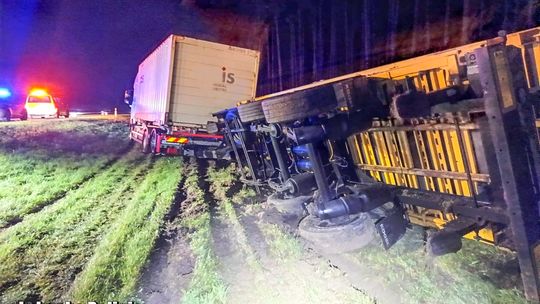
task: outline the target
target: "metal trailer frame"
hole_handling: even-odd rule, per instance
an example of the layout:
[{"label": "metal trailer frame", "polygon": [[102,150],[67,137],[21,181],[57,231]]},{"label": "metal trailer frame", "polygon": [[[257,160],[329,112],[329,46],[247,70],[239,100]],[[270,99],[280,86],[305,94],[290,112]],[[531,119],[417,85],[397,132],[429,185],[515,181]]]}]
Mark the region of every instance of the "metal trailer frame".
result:
[{"label": "metal trailer frame", "polygon": [[494,148],[499,174],[490,171],[492,178],[491,182],[504,190],[493,195],[495,206],[504,206],[513,236],[514,247],[517,253],[526,295],[528,299],[540,301],[539,272],[535,252],[540,236],[540,223],[539,206],[540,148],[536,132],[534,109],[527,99],[527,87],[523,65],[520,60],[512,60],[519,54],[515,48],[498,45],[488,48],[478,49],[470,57],[472,67],[477,66],[480,80],[485,90],[484,103],[489,131]]},{"label": "metal trailer frame", "polygon": [[[218,118],[224,135],[231,147],[235,160],[239,167],[239,171],[242,183],[255,187],[257,193],[261,193],[261,187],[266,186],[279,193],[279,198],[288,199],[313,193],[315,181],[311,173],[305,173],[298,169],[297,160],[298,156],[294,155],[294,147],[290,145],[291,142],[283,132],[279,124],[268,124],[264,119],[254,120],[247,122],[242,121],[238,111],[235,107],[213,114]],[[247,166],[247,174],[242,169]],[[286,159],[287,155],[291,159]]]},{"label": "metal trailer frame", "polygon": [[[467,55],[468,62],[469,80],[480,86],[483,91],[482,104],[485,117],[480,118],[480,130],[484,142],[489,146],[486,155],[490,181],[491,192],[487,201],[482,201],[475,195],[469,198],[450,194],[436,193],[424,190],[391,186],[383,187],[389,190],[393,189],[396,200],[400,203],[453,213],[456,217],[445,224],[442,230],[434,235],[443,242],[447,242],[452,235],[462,236],[485,227],[489,223],[505,225],[509,228],[510,242],[509,246],[516,251],[518,258],[526,296],[529,300],[540,301],[538,258],[535,254],[540,238],[540,216],[539,212],[540,192],[540,148],[536,128],[534,107],[530,100],[523,66],[518,58],[520,52],[514,47],[500,44],[479,48]],[[336,195],[332,195],[319,153],[314,142],[307,143],[319,192],[318,212],[319,216],[329,216],[326,212],[335,212],[339,207],[334,203]],[[344,211],[335,215],[340,217],[344,212],[355,208],[356,202],[352,201],[346,206],[338,206]],[[472,189],[473,181],[471,172],[466,172],[466,180]],[[357,210],[366,211],[372,207],[361,207]],[[464,105],[462,110],[469,111],[470,105]],[[352,123],[345,118],[346,123]],[[433,175],[441,178],[443,175]],[[325,208],[330,211],[321,210]]]},{"label": "metal trailer frame", "polygon": [[[489,202],[481,201],[476,196],[466,197],[397,187],[396,198],[400,203],[449,212],[457,215],[457,219],[447,223],[442,231],[457,231],[462,235],[491,223],[507,225],[511,232],[511,244],[507,244],[517,253],[526,297],[530,300],[540,301],[540,292],[538,263],[539,259],[538,252],[540,237],[540,217],[539,213],[540,191],[540,148],[536,127],[534,106],[528,97],[522,63],[515,58],[520,54],[516,48],[496,45],[490,47],[480,48],[469,55],[470,62],[469,67],[477,71],[478,80],[484,88],[483,104],[486,116],[480,119],[480,128],[483,142],[490,145],[486,154],[490,180],[490,185],[493,190]],[[468,179],[472,183],[470,175]]]},{"label": "metal trailer frame", "polygon": [[[407,171],[397,168],[392,169],[392,160],[388,158],[386,167],[388,176],[407,178],[407,174],[418,174],[426,179],[437,178],[442,186],[446,178],[450,182],[460,182],[463,187],[468,187],[470,194],[443,193],[410,187],[394,181],[394,185],[384,185],[365,174],[363,170],[383,170],[375,164],[361,168],[358,173],[359,180],[370,189],[377,188],[375,193],[390,192],[399,205],[431,209],[452,215],[435,236],[434,241],[449,242],[450,250],[458,250],[461,246],[460,236],[475,232],[492,225],[500,232],[508,236],[507,242],[502,244],[515,250],[518,256],[526,297],[540,302],[539,273],[536,254],[540,235],[540,216],[539,212],[540,190],[540,150],[535,119],[535,106],[530,97],[531,80],[523,64],[523,51],[499,38],[470,49],[465,57],[469,86],[481,91],[480,97],[460,101],[434,95],[438,102],[430,107],[433,113],[455,112],[476,117],[470,123],[462,124],[459,117],[454,115],[447,124],[408,126],[375,126],[372,130],[383,132],[391,130],[435,130],[447,128],[457,131],[455,143],[461,151],[465,151],[461,130],[478,130],[475,138],[481,148],[479,152],[486,159],[483,163],[489,174],[471,171],[468,157],[463,158],[464,171],[456,172],[443,167],[439,168]],[[300,145],[306,145],[319,192],[315,199],[317,216],[330,218],[356,212],[366,212],[384,204],[384,200],[362,201],[353,196],[346,199],[335,200],[336,193],[330,190],[327,173],[328,161],[321,157],[321,151],[334,148],[326,133],[329,128],[325,124],[330,120],[320,119],[314,124],[308,122],[309,129]],[[345,98],[346,105],[341,100],[331,118],[347,124],[353,135],[364,130],[353,130],[357,121],[375,118],[368,113],[356,112],[353,100]],[[485,193],[477,188],[479,182],[489,182],[491,190]],[[349,140],[348,157],[355,158],[354,148]],[[405,87],[410,90],[417,85],[404,78]],[[285,127],[295,130],[302,128],[297,122],[294,126],[284,122]],[[401,236],[399,231],[388,241],[390,246]],[[385,137],[376,138],[381,144],[392,145]],[[338,180],[340,169],[332,165],[332,171]],[[319,85],[333,85],[335,89],[336,82],[329,81]],[[286,94],[294,94],[300,89],[293,89]],[[426,106],[422,102],[413,99],[413,103],[419,102],[419,106]],[[452,88],[441,89],[446,95]],[[258,98],[263,102],[273,96]],[[329,204],[328,214],[324,204]],[[361,75],[353,75],[350,77],[366,77]],[[459,241],[459,247],[452,243]],[[349,79],[342,77],[337,81]]]}]

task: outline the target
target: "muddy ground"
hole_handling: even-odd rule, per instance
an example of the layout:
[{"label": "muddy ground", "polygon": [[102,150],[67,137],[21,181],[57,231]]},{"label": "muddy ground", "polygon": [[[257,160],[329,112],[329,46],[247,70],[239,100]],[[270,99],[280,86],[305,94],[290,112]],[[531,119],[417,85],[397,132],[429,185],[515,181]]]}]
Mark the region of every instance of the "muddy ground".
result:
[{"label": "muddy ground", "polygon": [[[400,246],[387,257],[376,241],[367,252],[326,255],[321,253],[313,245],[296,236],[296,226],[300,218],[279,213],[274,207],[266,204],[264,194],[244,198],[246,189],[236,183],[228,186],[225,199],[221,197],[205,174],[201,173],[200,184],[206,195],[205,200],[210,206],[211,241],[213,253],[218,261],[218,274],[227,288],[225,303],[526,303],[516,284],[511,284],[498,295],[490,295],[492,288],[496,288],[498,279],[494,278],[502,274],[496,271],[510,265],[514,269],[507,272],[507,281],[519,282],[519,274],[515,270],[515,257],[502,253],[501,263],[497,264],[497,259],[491,261],[463,260],[459,257],[440,262],[424,257],[423,231],[416,229],[410,230]],[[169,219],[169,226],[157,245],[141,279],[138,296],[145,303],[182,303],[183,295],[190,285],[196,260],[191,251],[189,243],[189,232],[173,224],[182,216],[182,208],[172,208],[179,211]],[[494,270],[489,273],[478,273],[478,264],[489,263]],[[469,286],[471,290],[464,290],[462,295],[456,295],[462,285]],[[472,283],[452,276],[469,276]],[[467,272],[453,272],[452,267],[464,268]],[[485,286],[484,281],[493,280]],[[486,256],[475,257],[481,259]]]}]

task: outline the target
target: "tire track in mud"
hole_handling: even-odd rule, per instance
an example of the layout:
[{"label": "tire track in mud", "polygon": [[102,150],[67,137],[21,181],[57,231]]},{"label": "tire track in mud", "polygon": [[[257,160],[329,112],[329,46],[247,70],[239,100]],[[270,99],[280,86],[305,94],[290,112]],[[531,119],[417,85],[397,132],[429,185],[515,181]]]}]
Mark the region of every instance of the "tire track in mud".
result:
[{"label": "tire track in mud", "polygon": [[[73,193],[76,193],[80,189],[94,180],[101,177],[104,174],[108,174],[108,171],[103,170],[106,169],[111,168],[125,157],[127,157],[128,153],[126,154],[118,157],[101,166],[99,170],[94,173],[83,182],[79,183],[77,187],[68,191],[65,191],[62,196],[52,201],[48,204],[31,213],[26,214],[16,222],[14,222],[8,226],[0,227],[0,235],[4,232],[15,227],[20,224],[24,223],[27,217],[38,214],[38,213],[54,206]],[[129,164],[134,165],[132,170],[136,170],[137,172],[135,176],[126,175],[116,183],[121,184],[130,178],[133,178],[139,180],[143,178],[146,172],[152,169],[155,161],[155,158],[150,158],[145,168],[144,166],[143,168],[145,156],[141,154],[141,155],[131,160],[127,161]],[[132,150],[130,153],[135,153]]]},{"label": "tire track in mud", "polygon": [[220,263],[220,273],[221,277],[225,282],[227,286],[229,303],[256,303],[261,302],[256,293],[251,293],[258,288],[256,282],[258,282],[257,278],[246,261],[246,258],[239,248],[239,245],[230,239],[235,237],[235,233],[229,224],[224,219],[218,210],[213,210],[211,220],[213,249]]},{"label": "tire track in mud", "polygon": [[47,201],[37,205],[32,208],[27,212],[19,216],[16,216],[10,219],[7,219],[5,224],[0,226],[0,233],[4,232],[3,231],[24,221],[24,218],[32,214],[38,213],[47,207],[55,204],[67,196],[70,192],[75,191],[89,182],[95,178],[106,169],[112,166],[118,162],[124,157],[132,150],[134,146],[133,142],[130,142],[126,147],[126,148],[119,152],[118,156],[115,157],[107,161],[103,164],[96,170],[92,173],[91,173],[80,181],[70,186],[70,189],[59,192],[55,197]]},{"label": "tire track in mud", "polygon": [[237,218],[245,231],[249,231],[249,233],[246,233],[247,240],[255,255],[265,269],[273,266],[266,263],[271,260],[269,245],[266,241],[266,237],[262,231],[258,224],[259,218],[255,215],[250,214],[246,214],[245,211],[236,204],[234,206],[236,213],[241,215]]},{"label": "tire track in mud", "polygon": [[[402,303],[399,293],[392,291],[400,289],[396,286],[389,288],[388,284],[384,282],[370,271],[367,267],[360,264],[353,259],[351,255],[347,253],[330,255],[319,252],[311,243],[299,237],[296,238],[304,249],[305,253],[303,261],[313,267],[322,264],[335,271],[339,272],[348,283],[349,287],[364,295],[375,298],[375,303]],[[277,225],[282,232],[290,235],[295,233],[297,226],[287,217],[284,218],[278,211],[273,208],[266,208],[259,224],[266,224]]]},{"label": "tire track in mud", "polygon": [[[122,186],[118,188],[109,190],[106,194],[115,196],[116,209],[120,209],[121,202],[129,200],[132,193],[133,188],[145,177],[145,173],[153,168],[155,159],[147,157],[141,154],[129,160],[125,160],[126,166],[133,165],[132,170],[133,174],[126,174],[122,176],[117,180],[117,184]],[[72,263],[68,263],[71,267],[67,269],[60,270],[63,274],[51,279],[56,287],[54,292],[58,294],[65,294],[71,286],[72,280],[83,270],[84,264],[80,264],[93,254],[93,250],[82,251],[78,251],[79,256],[66,252],[65,257],[52,263],[66,263],[63,259],[75,261]],[[25,276],[21,273],[18,277],[0,284],[0,299],[4,299],[9,293],[11,288],[22,283],[27,284]],[[66,230],[65,233],[71,233],[75,231],[80,227],[86,227],[85,222],[87,219],[91,219],[93,214],[97,214],[103,211],[103,203],[99,204],[88,205],[84,221],[78,223],[78,227]],[[43,299],[42,290],[33,283],[28,286],[28,300],[38,300]],[[47,231],[40,234],[40,241],[46,241],[54,237],[55,231]],[[90,244],[91,242],[100,241],[97,235],[82,242],[90,248],[98,243]],[[96,178],[105,174],[115,175],[115,171],[121,170],[121,168],[111,168],[96,176]],[[3,232],[9,233],[9,230],[19,228],[27,222],[23,221],[18,225],[6,228]],[[51,254],[60,250],[59,248],[52,248],[46,254]],[[107,228],[104,226],[98,226],[101,235]],[[18,248],[25,251],[33,249],[29,247]],[[31,269],[24,268],[24,273],[31,271]],[[65,210],[61,209],[55,212],[62,212]],[[17,265],[17,267],[25,267],[22,265]],[[38,266],[32,264],[32,268]],[[40,246],[38,244],[32,246]],[[36,272],[35,276],[39,275]],[[76,191],[82,188],[78,188]]]},{"label": "tire track in mud", "polygon": [[[118,181],[119,188],[110,192],[109,195],[114,195],[115,196],[118,191],[118,196],[115,200],[119,202],[124,201],[123,208],[127,207],[131,200],[135,189],[146,177],[147,173],[153,170],[156,161],[156,157],[149,157],[146,155],[141,154],[129,161],[129,164],[133,164],[132,170],[130,170],[136,174],[127,174]],[[66,287],[64,291],[64,298],[69,294],[72,287],[73,280],[71,279],[64,284],[60,284],[61,286]],[[84,265],[75,269],[71,275],[72,278],[75,278],[83,271]],[[107,234],[107,229],[103,227],[102,237]],[[98,246],[101,238],[92,246],[94,247]],[[120,158],[110,165],[112,166],[122,158]],[[92,251],[91,255],[86,258],[89,258],[95,253]],[[109,222],[111,227],[114,220]],[[93,212],[93,210],[89,210],[89,214]],[[136,153],[138,152],[131,151],[131,153]],[[84,222],[80,223],[84,226]],[[117,209],[120,211],[121,207]]]},{"label": "tire track in mud", "polygon": [[[298,294],[297,303],[317,303],[321,302],[330,303],[379,303],[363,290],[355,287],[353,283],[349,280],[346,273],[337,268],[307,246],[303,240],[295,235],[296,223],[301,219],[292,215],[285,215],[272,208],[264,206],[255,223],[263,233],[264,237],[271,243],[276,241],[272,238],[287,238],[291,242],[297,244],[296,250],[288,253],[283,252],[273,254],[278,256],[277,260],[281,263],[269,268],[273,271],[268,276],[280,275],[290,282],[296,282],[299,287],[285,291],[285,298],[290,298]],[[278,285],[276,288],[283,288]],[[290,271],[292,266],[294,270]]]},{"label": "tire track in mud", "polygon": [[[188,287],[192,277],[195,263],[195,258],[191,249],[187,236],[188,230],[177,223],[183,215],[182,211],[190,201],[186,196],[185,183],[187,177],[185,174],[179,182],[173,204],[165,219],[165,227],[157,241],[139,280],[137,295],[144,303],[170,303],[179,302],[183,295],[185,289]],[[193,165],[189,165],[187,168],[182,168],[187,172],[192,171]]]},{"label": "tire track in mud", "polygon": [[[281,256],[273,251],[272,237],[265,230],[269,224],[263,222],[264,208],[258,209],[256,205],[250,205],[241,201],[239,190],[233,185],[228,188],[225,196],[221,195],[216,190],[215,199],[221,208],[215,208],[213,216],[213,229],[215,249],[219,256],[222,267],[222,275],[229,285],[229,295],[228,302],[281,303],[374,303],[374,300],[353,286],[339,269],[332,267],[321,257],[299,246],[298,251],[287,253],[291,256]],[[283,230],[283,221],[290,222],[290,219],[275,220],[282,223],[280,229]],[[296,240],[286,232],[280,232],[286,235]],[[256,264],[249,261],[255,258]],[[227,208],[233,208],[227,212]]]},{"label": "tire track in mud", "polygon": [[353,288],[376,298],[378,303],[386,303],[390,304],[399,303],[403,303],[399,293],[394,292],[394,290],[399,290],[399,286],[393,286],[389,287],[389,283],[382,282],[382,280],[378,277],[374,277],[373,272],[366,267],[357,263],[351,258],[350,254],[336,254],[325,257],[328,259],[328,263],[331,267],[335,267],[344,273],[345,273],[351,283]]},{"label": "tire track in mud", "polygon": [[[265,284],[261,279],[260,273],[262,269],[259,258],[255,255],[255,251],[250,247],[249,242],[246,245],[247,237],[240,229],[243,228],[238,226],[239,222],[235,222],[231,220],[232,212],[236,212],[228,198],[236,192],[234,187],[228,187],[221,185],[219,180],[211,180],[210,178],[210,188],[206,187],[206,192],[211,203],[210,216],[213,249],[219,261],[220,270],[220,274],[227,286],[227,303],[261,303],[261,293],[265,292],[260,288]],[[226,210],[227,206],[233,209]]]}]

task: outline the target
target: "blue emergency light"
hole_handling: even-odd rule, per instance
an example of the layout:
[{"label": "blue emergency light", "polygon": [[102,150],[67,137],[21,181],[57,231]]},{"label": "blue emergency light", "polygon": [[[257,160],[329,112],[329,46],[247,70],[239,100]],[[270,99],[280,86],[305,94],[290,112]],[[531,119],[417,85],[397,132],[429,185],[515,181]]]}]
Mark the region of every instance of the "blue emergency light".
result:
[{"label": "blue emergency light", "polygon": [[11,94],[10,90],[6,88],[1,88],[0,86],[0,98],[7,98],[11,96]]}]

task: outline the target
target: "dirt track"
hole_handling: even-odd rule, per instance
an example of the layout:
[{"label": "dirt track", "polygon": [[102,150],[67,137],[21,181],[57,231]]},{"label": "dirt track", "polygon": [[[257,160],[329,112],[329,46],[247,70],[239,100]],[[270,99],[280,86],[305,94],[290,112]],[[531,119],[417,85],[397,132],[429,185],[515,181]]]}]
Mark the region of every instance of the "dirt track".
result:
[{"label": "dirt track", "polygon": [[[199,183],[207,195],[206,200],[210,205],[212,249],[219,263],[219,275],[227,287],[227,303],[375,303],[361,288],[352,284],[348,275],[286,231],[293,231],[295,227],[290,226],[291,217],[284,217],[272,208],[268,208],[256,198],[242,199],[246,204],[238,204],[239,200],[229,198],[243,196],[237,184],[230,187],[220,184],[220,180],[207,182],[201,176]],[[169,231],[170,236],[162,237],[148,264],[140,282],[139,297],[146,303],[173,303],[182,296],[181,289],[187,289],[195,265],[193,256],[189,247],[189,236],[177,226]]]},{"label": "dirt track", "polygon": [[[282,215],[265,202],[265,196],[239,184],[231,168],[218,167],[212,163],[144,155],[130,146],[124,132],[125,125],[102,121],[65,121],[61,124],[48,121],[6,124],[0,133],[13,134],[0,139],[0,161],[8,165],[0,174],[0,219],[17,216],[22,219],[0,231],[0,302],[15,299],[54,301],[67,300],[134,300],[148,304],[175,303],[494,303],[526,303],[519,285],[520,279],[515,255],[468,240],[460,252],[436,259],[426,256],[422,229],[413,229],[389,251],[385,252],[377,241],[357,252],[327,256],[295,235],[299,217]],[[58,132],[54,139],[48,139],[51,132]],[[87,142],[82,138],[90,138],[97,142]],[[39,140],[28,141],[29,136]]]},{"label": "dirt track", "polygon": [[[493,259],[491,247],[482,245],[478,248],[466,246],[465,251],[489,249],[468,260],[458,256],[436,261],[425,256],[421,230],[415,229],[409,232],[405,240],[386,254],[377,242],[364,251],[327,256],[322,254],[310,244],[295,235],[298,218],[281,214],[274,208],[266,204],[264,196],[256,195],[252,190],[244,188],[228,177],[229,171],[205,176],[206,165],[199,162],[199,184],[205,194],[205,202],[210,204],[211,250],[218,263],[217,274],[226,287],[225,303],[521,303],[525,303],[517,291],[501,291],[502,295],[492,294],[497,282],[496,273],[514,262],[513,255],[503,255]],[[143,276],[143,290],[151,290],[140,297],[147,303],[171,303],[185,294],[179,291],[189,289],[193,273],[186,268],[194,267],[197,258],[189,252],[189,233],[182,232],[171,239],[171,244],[166,243],[154,254],[162,257],[153,259],[161,270],[155,271],[153,278]],[[482,273],[485,261],[477,261],[473,259],[490,259],[491,273]],[[451,290],[466,284],[472,285],[462,294],[457,294]],[[509,279],[520,279],[514,270],[507,273]],[[457,285],[451,288],[449,282]],[[209,171],[215,171],[211,165]],[[156,286],[156,277],[160,279]]]}]

